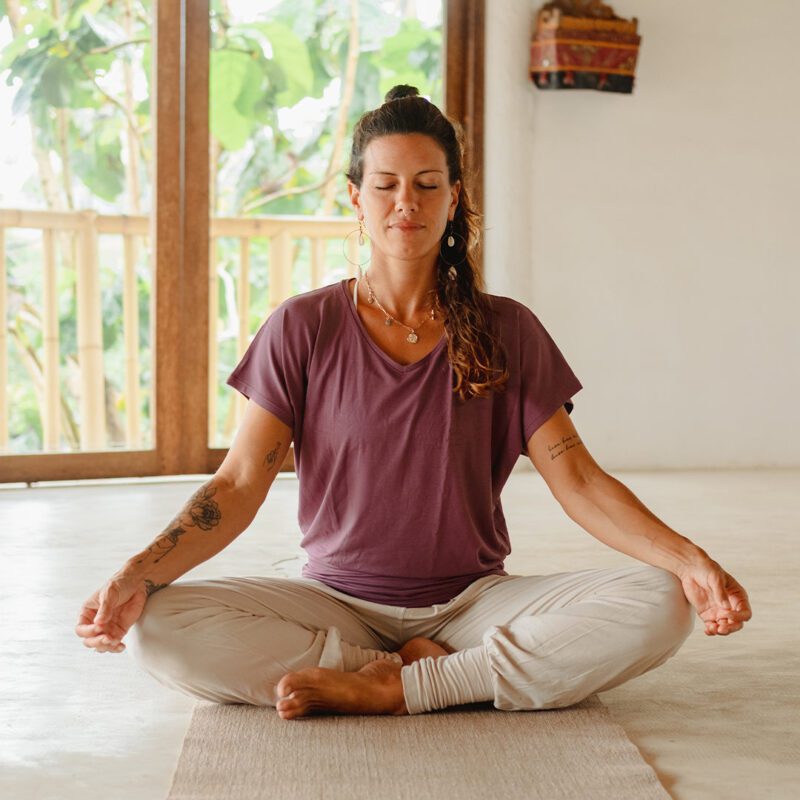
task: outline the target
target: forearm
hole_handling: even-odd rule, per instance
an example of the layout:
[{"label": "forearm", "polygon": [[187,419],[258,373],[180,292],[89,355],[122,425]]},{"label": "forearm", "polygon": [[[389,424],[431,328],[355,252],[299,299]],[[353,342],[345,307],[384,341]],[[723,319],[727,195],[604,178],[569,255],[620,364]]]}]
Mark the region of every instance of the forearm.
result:
[{"label": "forearm", "polygon": [[668,570],[679,577],[685,565],[710,559],[708,554],[701,548],[663,523],[621,482],[601,470],[595,474],[594,478],[577,486],[561,504],[567,514],[582,527],[600,541],[612,548],[644,562]]},{"label": "forearm", "polygon": [[215,476],[198,489],[189,499],[184,507],[161,533],[143,550],[130,558],[119,572],[145,582],[148,596],[169,584],[183,574],[218,553],[234,540],[251,523],[260,502]]}]

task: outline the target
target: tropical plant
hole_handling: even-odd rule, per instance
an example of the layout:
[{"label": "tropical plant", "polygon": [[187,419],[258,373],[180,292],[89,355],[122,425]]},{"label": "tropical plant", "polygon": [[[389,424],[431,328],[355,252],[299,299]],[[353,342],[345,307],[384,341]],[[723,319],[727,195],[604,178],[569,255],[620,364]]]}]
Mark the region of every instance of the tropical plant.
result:
[{"label": "tropical plant", "polygon": [[[210,208],[214,215],[240,217],[280,214],[334,215],[350,213],[343,174],[348,134],[362,112],[379,104],[388,88],[397,83],[412,83],[435,102],[442,103],[441,24],[424,23],[410,13],[415,3],[359,0],[289,0],[253,3],[254,15],[241,0],[212,0],[210,23]],[[91,209],[100,213],[149,214],[153,192],[152,8],[149,0],[0,0],[0,75],[13,90],[12,110],[18,124],[25,120],[30,129],[30,147],[36,168],[16,193],[16,205],[66,212]],[[41,359],[41,251],[34,239],[7,234],[6,259],[9,295],[7,329],[16,348],[10,362],[12,451],[41,449]],[[101,255],[103,338],[106,368],[106,425],[111,446],[124,446],[122,376],[121,260],[108,243]],[[78,449],[76,329],[76,240],[71,233],[57,235],[62,391],[62,435],[67,448]],[[221,321],[221,371],[229,368],[234,359],[231,318],[245,312],[253,326],[264,316],[255,290],[250,310],[232,308],[225,286],[234,280],[235,248],[221,240],[219,256],[221,310],[229,319]],[[142,382],[148,386],[151,371],[151,265],[147,246],[136,255]],[[150,393],[145,390],[139,412],[149,422]],[[265,287],[266,270],[252,276],[257,290]],[[299,246],[293,255],[298,265],[309,255]],[[266,259],[256,248],[253,257]]]}]

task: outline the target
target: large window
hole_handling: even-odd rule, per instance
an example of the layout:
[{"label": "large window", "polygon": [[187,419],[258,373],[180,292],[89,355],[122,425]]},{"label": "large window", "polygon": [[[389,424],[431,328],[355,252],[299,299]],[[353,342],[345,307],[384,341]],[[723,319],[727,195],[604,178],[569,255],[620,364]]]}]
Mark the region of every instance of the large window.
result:
[{"label": "large window", "polygon": [[5,3],[0,30],[0,111],[2,180],[0,187],[1,318],[0,347],[0,454],[152,448],[153,368],[152,306],[153,266],[148,236],[152,202],[154,108],[150,105],[153,21],[149,2],[46,2],[15,0]]},{"label": "large window", "polygon": [[380,103],[385,92],[395,83],[410,83],[465,125],[469,142],[474,195],[480,203],[482,56],[482,3],[474,1],[286,0],[279,2],[147,0],[6,1],[0,28],[0,126],[6,146],[0,190],[0,348],[0,481],[210,471],[218,467],[237,424],[243,403],[223,382],[261,322],[284,298],[354,273],[343,253],[343,237],[354,227],[342,175],[348,158],[347,137],[361,112]]}]

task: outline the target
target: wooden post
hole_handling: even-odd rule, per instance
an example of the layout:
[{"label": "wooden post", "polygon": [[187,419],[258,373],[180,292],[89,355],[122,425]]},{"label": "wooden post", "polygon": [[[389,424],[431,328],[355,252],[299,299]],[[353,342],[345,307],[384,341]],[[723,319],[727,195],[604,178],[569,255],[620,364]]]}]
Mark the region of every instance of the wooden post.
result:
[{"label": "wooden post", "polygon": [[281,303],[291,295],[291,243],[290,232],[286,229],[281,229],[272,239],[270,243],[269,266],[269,310],[271,314]]},{"label": "wooden post", "polygon": [[[475,209],[483,214],[483,190],[484,70],[485,0],[445,0],[443,25],[445,74],[444,79],[445,113],[462,124],[465,136],[465,183]],[[482,275],[483,273],[482,238],[473,252],[473,259]],[[481,232],[484,226],[481,220]]]},{"label": "wooden post", "polygon": [[208,388],[208,445],[211,449],[216,446],[217,438],[217,383],[218,361],[218,340],[219,294],[217,270],[217,246],[216,237],[209,235],[209,265],[208,286],[209,308],[209,333],[208,366],[209,375]]},{"label": "wooden post", "polygon": [[[249,316],[250,294],[249,278],[250,268],[250,239],[246,237],[240,237],[240,265],[237,292],[238,322],[239,322],[238,331],[237,349],[239,359],[243,355],[249,343]],[[236,409],[234,417],[237,428],[242,418],[247,400],[238,391],[235,396]]]},{"label": "wooden post", "polygon": [[126,443],[128,448],[138,448],[142,445],[139,420],[140,408],[139,367],[139,330],[138,307],[138,290],[136,278],[136,265],[135,244],[133,235],[125,233],[124,239],[123,319],[125,377],[124,382],[126,417]]},{"label": "wooden post", "polygon": [[80,370],[80,441],[82,450],[102,450],[106,447],[104,377],[97,232],[95,222],[97,215],[94,211],[82,212],[83,226],[77,272],[77,312],[78,358]]},{"label": "wooden post", "polygon": [[56,254],[55,249],[55,235],[53,229],[43,229],[44,266],[43,279],[43,307],[42,311],[43,345],[43,385],[42,408],[43,448],[46,452],[59,450],[60,430],[59,332],[58,319]]},{"label": "wooden post", "polygon": [[358,235],[354,233],[352,236],[347,237],[346,241],[347,251],[347,257],[351,262],[350,266],[353,277],[357,276],[357,272],[358,268],[355,264],[360,264],[362,260],[358,240]]},{"label": "wooden post", "polygon": [[5,228],[0,227],[0,451],[8,450],[9,441],[9,430],[8,421],[9,407],[7,395],[8,379],[8,359],[7,350],[8,346],[7,327],[7,280],[5,248]]},{"label": "wooden post", "polygon": [[312,289],[321,287],[324,275],[325,261],[325,254],[327,242],[326,240],[312,236],[310,240],[311,248],[311,283]]}]

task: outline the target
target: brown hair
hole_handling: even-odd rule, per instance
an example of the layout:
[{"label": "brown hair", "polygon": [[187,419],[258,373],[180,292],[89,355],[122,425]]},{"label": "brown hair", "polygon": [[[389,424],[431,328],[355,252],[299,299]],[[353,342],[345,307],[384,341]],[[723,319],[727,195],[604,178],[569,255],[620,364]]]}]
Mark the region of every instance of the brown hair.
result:
[{"label": "brown hair", "polygon": [[[397,85],[387,93],[383,105],[362,115],[354,129],[350,162],[346,175],[359,189],[363,180],[364,155],[368,144],[375,138],[386,135],[418,133],[431,137],[444,151],[448,167],[450,186],[460,179],[462,184],[452,226],[456,246],[446,248],[447,262],[440,256],[437,262],[437,285],[436,306],[444,316],[449,360],[453,370],[453,390],[463,402],[474,396],[487,396],[492,390],[501,391],[508,381],[507,356],[502,343],[491,330],[491,303],[484,289],[484,283],[471,254],[480,236],[479,220],[481,215],[472,207],[463,177],[463,132],[459,123],[451,121],[433,104],[420,96],[416,87]],[[456,278],[450,279],[451,266],[454,262]],[[450,234],[446,230],[442,241]]]}]

